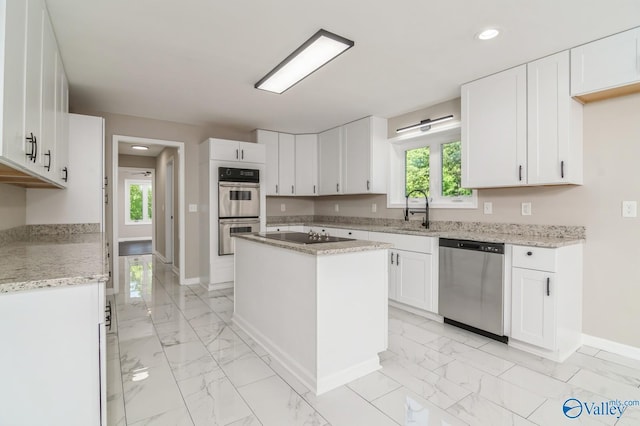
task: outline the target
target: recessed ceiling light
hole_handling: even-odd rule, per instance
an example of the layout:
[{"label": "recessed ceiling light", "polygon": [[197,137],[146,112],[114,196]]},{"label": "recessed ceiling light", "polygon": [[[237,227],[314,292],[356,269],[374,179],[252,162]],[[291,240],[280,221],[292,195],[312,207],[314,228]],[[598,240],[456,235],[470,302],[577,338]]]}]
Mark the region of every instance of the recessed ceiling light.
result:
[{"label": "recessed ceiling light", "polygon": [[498,36],[500,32],[498,29],[493,28],[489,28],[484,30],[477,34],[476,38],[480,40],[489,40],[494,38]]},{"label": "recessed ceiling light", "polygon": [[291,54],[263,78],[255,84],[255,88],[280,94],[285,91],[353,46],[354,42],[345,38],[322,29],[321,29]]},{"label": "recessed ceiling light", "polygon": [[147,150],[150,148],[147,146],[137,145],[133,145],[132,144],[131,149],[138,150]]}]

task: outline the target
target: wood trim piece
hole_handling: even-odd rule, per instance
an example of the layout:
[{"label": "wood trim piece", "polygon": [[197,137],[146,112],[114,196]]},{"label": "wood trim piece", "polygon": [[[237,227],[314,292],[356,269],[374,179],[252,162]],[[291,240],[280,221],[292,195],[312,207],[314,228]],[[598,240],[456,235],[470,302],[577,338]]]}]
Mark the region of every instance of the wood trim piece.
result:
[{"label": "wood trim piece", "polygon": [[631,94],[640,93],[640,82],[632,84],[613,88],[597,92],[585,94],[573,97],[585,104],[588,103],[627,95]]},{"label": "wood trim piece", "polygon": [[13,168],[5,164],[0,163],[0,183],[9,184],[26,188],[59,188],[59,187],[38,177]]}]

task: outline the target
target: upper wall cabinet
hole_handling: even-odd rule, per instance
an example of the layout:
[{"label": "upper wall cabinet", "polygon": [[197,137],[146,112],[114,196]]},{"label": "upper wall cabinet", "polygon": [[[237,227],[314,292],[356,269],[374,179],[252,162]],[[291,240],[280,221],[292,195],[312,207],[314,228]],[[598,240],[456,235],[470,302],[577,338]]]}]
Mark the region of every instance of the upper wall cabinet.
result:
[{"label": "upper wall cabinet", "polygon": [[462,86],[462,182],[464,187],[473,188],[507,187],[529,185],[582,184],[582,106],[569,96],[569,52],[565,51],[467,84]]},{"label": "upper wall cabinet", "polygon": [[343,141],[343,133],[341,127],[337,127],[320,133],[318,137],[318,173],[319,195],[333,195],[342,193],[342,178],[341,174],[342,170],[341,164],[342,156],[341,154]]},{"label": "upper wall cabinet", "polygon": [[593,101],[640,91],[640,27],[617,34],[571,49],[571,94],[585,102]]},{"label": "upper wall cabinet", "polygon": [[386,142],[387,124],[385,119],[374,117],[367,117],[321,133],[318,142],[320,195],[380,193],[386,193],[388,161],[388,154]]},{"label": "upper wall cabinet", "polygon": [[387,130],[387,120],[375,117],[366,117],[343,126],[343,151],[342,172],[345,194],[386,193],[388,161]]},{"label": "upper wall cabinet", "polygon": [[526,67],[523,65],[462,85],[462,127],[461,131],[462,145],[462,185],[466,188],[477,188],[524,185],[526,182]]},{"label": "upper wall cabinet", "polygon": [[256,137],[257,143],[265,146],[266,157],[265,164],[265,169],[266,195],[295,195],[295,166],[294,162],[295,158],[295,137],[291,134],[262,130],[256,130]]},{"label": "upper wall cabinet", "polygon": [[68,149],[67,125],[68,119],[68,84],[49,17],[43,0],[5,0],[2,4],[5,25],[0,35],[3,39],[4,51],[2,67],[4,71],[2,109],[2,140],[0,144],[0,161],[14,171],[3,170],[0,182],[20,184],[29,187],[66,186],[65,168]]},{"label": "upper wall cabinet", "polygon": [[314,134],[302,134],[300,135],[295,135],[295,189],[296,195],[301,195],[312,196],[318,194],[318,135]]},{"label": "upper wall cabinet", "polygon": [[265,163],[265,148],[255,143],[221,139],[210,138],[210,159],[215,160],[254,163]]}]

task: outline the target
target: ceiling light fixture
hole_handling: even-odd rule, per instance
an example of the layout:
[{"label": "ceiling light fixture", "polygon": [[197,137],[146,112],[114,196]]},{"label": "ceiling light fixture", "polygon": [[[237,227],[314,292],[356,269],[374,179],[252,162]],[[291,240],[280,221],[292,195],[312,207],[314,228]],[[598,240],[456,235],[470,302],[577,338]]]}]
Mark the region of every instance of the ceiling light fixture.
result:
[{"label": "ceiling light fixture", "polygon": [[498,36],[500,32],[498,29],[494,28],[489,28],[482,31],[476,35],[476,38],[483,41],[492,39]]},{"label": "ceiling light fixture", "polygon": [[133,145],[132,144],[131,149],[138,150],[147,150],[150,148],[147,146],[137,145]]},{"label": "ceiling light fixture", "polygon": [[434,119],[427,119],[423,120],[419,123],[415,124],[405,127],[397,129],[396,132],[399,133],[407,132],[415,129],[419,129],[422,131],[427,131],[431,129],[431,125],[439,123],[453,119],[454,115],[449,115]]},{"label": "ceiling light fixture", "polygon": [[265,76],[254,85],[255,88],[280,94],[282,93],[353,46],[354,42],[325,30],[321,29],[286,58]]}]

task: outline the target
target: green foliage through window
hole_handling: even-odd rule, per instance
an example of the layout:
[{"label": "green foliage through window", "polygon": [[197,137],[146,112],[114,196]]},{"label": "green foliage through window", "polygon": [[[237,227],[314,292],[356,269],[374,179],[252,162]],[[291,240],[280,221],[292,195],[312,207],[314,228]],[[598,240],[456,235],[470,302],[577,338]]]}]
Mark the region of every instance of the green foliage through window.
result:
[{"label": "green foliage through window", "polygon": [[472,191],[461,187],[461,142],[459,141],[444,144],[441,146],[442,154],[442,195],[446,197],[457,196],[467,196],[471,195]]},{"label": "green foliage through window", "polygon": [[138,223],[150,223],[152,218],[153,204],[152,187],[151,182],[139,181],[128,181],[126,183],[128,195],[128,206],[126,204],[125,209],[125,213],[129,223],[133,222]]},{"label": "green foliage through window", "polygon": [[405,194],[407,194],[414,190],[421,190],[429,194],[430,175],[429,160],[430,154],[429,147],[424,147],[420,148],[407,150],[405,156]]}]

